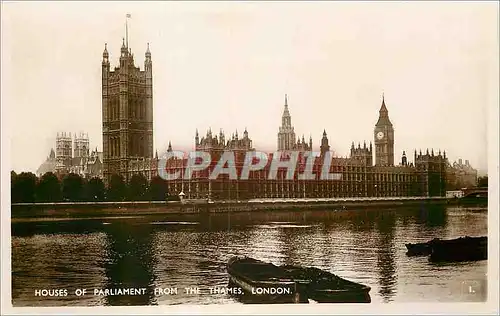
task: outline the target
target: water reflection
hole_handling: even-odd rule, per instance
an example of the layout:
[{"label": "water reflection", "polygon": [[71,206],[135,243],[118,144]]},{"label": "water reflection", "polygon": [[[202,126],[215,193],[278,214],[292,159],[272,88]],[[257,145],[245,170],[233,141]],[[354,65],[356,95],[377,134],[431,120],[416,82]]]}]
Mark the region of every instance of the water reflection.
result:
[{"label": "water reflection", "polygon": [[424,224],[428,227],[445,227],[447,218],[446,207],[439,205],[425,205],[421,206],[418,215],[418,222]]},{"label": "water reflection", "polygon": [[396,283],[397,281],[395,257],[395,251],[394,240],[396,217],[393,212],[388,212],[386,213],[380,214],[376,221],[376,225],[379,234],[378,243],[377,265],[379,273],[379,293],[385,302],[390,302],[395,294]]},{"label": "water reflection", "polygon": [[151,305],[155,304],[153,287],[155,278],[153,271],[156,263],[154,259],[152,245],[152,234],[150,225],[137,225],[126,222],[115,223],[105,226],[106,235],[108,242],[107,252],[105,258],[102,263],[107,279],[107,289],[128,289],[132,288],[145,289],[145,295],[110,295],[106,296],[106,305]]}]

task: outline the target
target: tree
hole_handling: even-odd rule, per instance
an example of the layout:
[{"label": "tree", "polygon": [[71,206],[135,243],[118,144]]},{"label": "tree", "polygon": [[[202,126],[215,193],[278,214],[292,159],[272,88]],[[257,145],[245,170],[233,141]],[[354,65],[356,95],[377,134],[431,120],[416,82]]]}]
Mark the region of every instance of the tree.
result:
[{"label": "tree", "polygon": [[33,173],[29,172],[23,172],[18,175],[14,172],[11,172],[11,203],[18,203],[23,202],[27,203],[30,202],[34,202],[37,182],[37,177]]},{"label": "tree", "polygon": [[36,191],[36,195],[37,201],[44,202],[55,202],[60,201],[61,197],[61,186],[59,180],[55,174],[51,172],[46,172],[40,179],[37,186]]},{"label": "tree", "polygon": [[168,191],[167,182],[166,180],[158,176],[156,176],[151,179],[151,181],[149,186],[148,195],[151,201],[165,201],[167,196]]},{"label": "tree", "polygon": [[75,201],[82,201],[84,194],[83,189],[84,185],[82,177],[78,174],[70,173],[63,178],[62,185],[62,195],[64,200]]},{"label": "tree", "polygon": [[127,188],[123,178],[121,175],[113,174],[111,177],[108,188],[108,192],[107,196],[110,201],[123,201],[126,195]]},{"label": "tree", "polygon": [[478,177],[477,186],[480,187],[488,187],[488,176],[486,175],[487,176]]},{"label": "tree", "polygon": [[20,199],[18,195],[19,195],[17,191],[16,190],[16,186],[17,174],[16,172],[12,170],[11,173],[11,203],[15,203],[16,202]]},{"label": "tree", "polygon": [[143,200],[146,198],[147,188],[148,184],[146,178],[141,174],[134,174],[130,180],[129,185],[129,192],[128,196],[131,201],[136,201]]},{"label": "tree", "polygon": [[94,177],[87,182],[85,186],[85,196],[87,201],[102,201],[104,200],[105,192],[105,187],[103,182],[100,178],[96,177]]}]

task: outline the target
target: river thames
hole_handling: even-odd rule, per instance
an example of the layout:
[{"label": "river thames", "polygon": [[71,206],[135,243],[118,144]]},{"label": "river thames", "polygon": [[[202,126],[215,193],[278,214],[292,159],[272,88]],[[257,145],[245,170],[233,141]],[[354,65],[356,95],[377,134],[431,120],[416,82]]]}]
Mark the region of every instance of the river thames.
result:
[{"label": "river thames", "polygon": [[[12,297],[14,306],[162,305],[177,304],[241,304],[235,296],[225,293],[214,293],[213,288],[228,286],[226,263],[234,255],[245,255],[277,264],[291,264],[313,266],[327,270],[347,279],[370,286],[371,304],[398,302],[447,302],[486,301],[487,261],[438,264],[430,263],[427,257],[407,257],[405,243],[423,242],[436,237],[445,239],[458,237],[487,235],[488,215],[486,208],[432,207],[347,211],[269,212],[179,216],[140,216],[140,209],[134,217],[18,222],[12,224]],[[124,289],[137,288],[137,295],[94,295],[94,291]],[[34,296],[44,290],[60,290],[61,296]],[[177,288],[177,294],[158,294],[158,288],[172,291]],[[198,287],[201,292],[186,294],[184,288]],[[75,289],[87,289],[87,294],[80,297],[74,294]]]}]

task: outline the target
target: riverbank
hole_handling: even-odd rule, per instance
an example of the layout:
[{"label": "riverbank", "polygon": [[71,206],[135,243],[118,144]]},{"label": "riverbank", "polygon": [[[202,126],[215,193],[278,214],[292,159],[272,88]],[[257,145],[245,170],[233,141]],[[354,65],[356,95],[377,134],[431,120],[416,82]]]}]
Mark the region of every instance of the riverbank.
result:
[{"label": "riverbank", "polygon": [[436,204],[455,204],[459,202],[440,197],[425,198],[413,197],[411,198],[371,198],[321,199],[260,199],[244,201],[221,201],[209,202],[201,200],[193,201],[149,201],[127,202],[88,202],[66,203],[20,203],[12,204],[11,213],[11,219],[18,221],[41,218],[78,218],[149,215],[176,214],[174,215],[208,213],[222,213],[280,211],[330,210],[335,211],[374,208],[388,208]]}]

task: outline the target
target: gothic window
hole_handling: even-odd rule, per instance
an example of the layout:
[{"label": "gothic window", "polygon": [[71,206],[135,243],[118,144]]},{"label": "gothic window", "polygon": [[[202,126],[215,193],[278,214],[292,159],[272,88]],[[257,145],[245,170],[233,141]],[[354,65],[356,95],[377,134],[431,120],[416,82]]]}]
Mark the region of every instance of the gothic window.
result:
[{"label": "gothic window", "polygon": [[134,151],[135,144],[134,135],[130,135],[129,138],[129,142],[130,156],[134,156],[135,154],[135,149]]},{"label": "gothic window", "polygon": [[140,142],[140,156],[145,156],[144,153],[144,139],[141,135]]},{"label": "gothic window", "polygon": [[143,118],[143,102],[142,100],[138,100],[137,105],[138,114],[137,118],[140,120],[144,119]]}]

